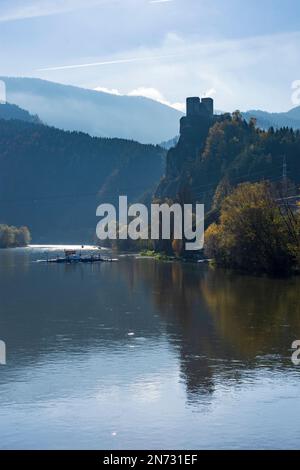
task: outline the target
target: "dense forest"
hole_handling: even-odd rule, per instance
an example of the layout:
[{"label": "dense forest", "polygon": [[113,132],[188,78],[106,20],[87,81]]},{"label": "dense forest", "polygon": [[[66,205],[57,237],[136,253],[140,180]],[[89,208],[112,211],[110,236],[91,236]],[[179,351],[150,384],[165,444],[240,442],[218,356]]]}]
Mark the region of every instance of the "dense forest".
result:
[{"label": "dense forest", "polygon": [[[193,142],[182,135],[177,145],[168,152],[166,174],[158,186],[156,193],[156,201],[172,203],[204,203],[206,214],[205,252],[207,257],[213,258],[218,265],[253,273],[286,274],[300,270],[300,223],[298,199],[300,180],[300,130],[285,128],[275,130],[271,127],[266,131],[258,128],[255,118],[246,121],[238,111],[231,115],[227,114],[219,117],[209,130],[206,139]],[[160,240],[155,247],[158,251],[181,256],[187,256],[183,248],[184,244],[177,241]]]},{"label": "dense forest", "polygon": [[29,231],[27,227],[23,227],[17,228],[17,227],[0,224],[0,248],[7,248],[24,247],[29,244],[31,240],[31,236]]},{"label": "dense forest", "polygon": [[68,132],[42,125],[14,120],[0,120],[0,219],[4,224],[29,226],[34,242],[93,242],[97,221],[96,208],[99,203],[117,203],[119,195],[126,194],[130,202],[150,198],[163,172],[165,165],[165,150],[157,146],[140,144],[136,142],[119,139],[93,138],[86,134],[75,132]]},{"label": "dense forest", "polygon": [[[287,128],[263,130],[257,127],[255,119],[246,122],[238,111],[230,115],[223,115],[210,129],[207,137],[200,151],[192,147],[190,143],[181,138],[177,146],[169,151],[167,158],[167,171],[156,192],[157,198],[168,198],[175,199],[184,192],[188,195],[188,198],[194,202],[201,202],[205,204],[207,212],[219,203],[225,195],[229,186],[234,187],[243,182],[255,182],[263,180],[277,182],[282,179],[283,169],[286,162],[288,180],[294,183],[294,191],[300,183],[300,131]],[[292,183],[289,190],[292,191]]]}]

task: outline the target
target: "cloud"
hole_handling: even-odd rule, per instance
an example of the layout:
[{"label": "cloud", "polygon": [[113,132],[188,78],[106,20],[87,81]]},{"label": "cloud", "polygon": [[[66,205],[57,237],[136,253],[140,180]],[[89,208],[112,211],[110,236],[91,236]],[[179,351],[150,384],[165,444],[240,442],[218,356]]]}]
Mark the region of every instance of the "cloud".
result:
[{"label": "cloud", "polygon": [[184,102],[174,102],[176,103],[172,103],[170,106],[177,110],[182,112],[185,113],[186,109],[186,103]]},{"label": "cloud", "polygon": [[183,103],[172,103],[165,98],[159,90],[155,88],[140,87],[138,88],[133,90],[128,93],[128,96],[140,96],[148,98],[159,102],[166,105],[174,108],[178,110],[183,111],[185,110],[185,104]]},{"label": "cloud", "polygon": [[0,22],[4,22],[41,17],[48,16],[71,11],[82,8],[86,8],[108,3],[108,0],[27,0],[25,3],[24,0],[2,0],[0,18]]},{"label": "cloud", "polygon": [[211,97],[211,98],[215,96],[217,92],[215,88],[211,88],[207,90],[203,95],[203,97]]},{"label": "cloud", "polygon": [[139,87],[139,88],[133,90],[128,93],[129,96],[141,96],[145,97],[158,101],[163,102],[164,100],[164,98],[160,91],[154,88]]},{"label": "cloud", "polygon": [[[146,96],[178,109],[184,109],[185,96],[214,96],[217,109],[232,111],[238,108],[242,110],[259,108],[271,111],[286,111],[292,107],[290,85],[295,80],[299,78],[299,51],[300,33],[296,32],[234,39],[204,41],[197,37],[184,37],[174,33],[166,35],[164,41],[155,47],[140,46],[126,51],[121,56],[113,55],[102,60],[80,64],[79,68],[65,72],[64,66],[60,66],[55,76],[56,80],[83,86],[89,88],[95,88],[99,83],[98,70],[93,71],[90,64],[112,65],[101,70],[101,85],[128,93],[132,93]],[[51,79],[53,75],[47,74],[46,78]],[[281,65],[278,70],[278,56]]]},{"label": "cloud", "polygon": [[[183,102],[186,96],[211,96],[215,98],[217,108],[231,111],[235,109],[245,110],[259,108],[271,111],[286,111],[292,107],[290,85],[294,79],[299,78],[299,52],[300,32],[249,37],[245,38],[209,41],[203,41],[196,38],[183,38],[175,34],[168,34],[160,48],[146,51],[154,55],[159,52],[170,59],[166,60],[157,60],[154,67],[139,67],[127,70],[126,77],[122,73],[122,82],[133,83],[144,81],[146,89],[147,83],[151,83],[151,88],[159,90],[163,96],[155,98],[174,107],[174,103],[179,101],[179,108],[183,109]],[[278,71],[278,57],[281,65]],[[118,88],[118,83],[113,80],[114,85]],[[144,93],[145,89],[138,92]],[[117,78],[114,73],[113,79]]]},{"label": "cloud", "polygon": [[185,110],[185,103],[176,102],[172,103],[167,100],[158,89],[153,88],[149,87],[150,88],[144,87],[139,87],[124,94],[123,94],[117,89],[111,89],[104,87],[97,86],[99,87],[94,88],[95,91],[99,91],[120,96],[139,96],[151,99],[178,110],[184,112]]},{"label": "cloud", "polygon": [[150,0],[149,3],[152,4],[165,3],[169,3],[175,1],[173,0]]},{"label": "cloud", "polygon": [[102,92],[110,94],[119,95],[119,96],[122,95],[119,91],[120,90],[114,89],[110,89],[105,87],[101,87],[99,86],[93,89],[96,91]]}]

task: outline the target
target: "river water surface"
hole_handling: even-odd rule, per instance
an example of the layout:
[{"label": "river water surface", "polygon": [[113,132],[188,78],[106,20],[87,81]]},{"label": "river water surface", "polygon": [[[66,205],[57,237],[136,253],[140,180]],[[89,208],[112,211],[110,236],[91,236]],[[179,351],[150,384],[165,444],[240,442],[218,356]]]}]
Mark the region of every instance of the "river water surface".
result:
[{"label": "river water surface", "polygon": [[151,259],[120,257],[119,262],[88,265],[51,265],[35,261],[45,257],[45,251],[40,248],[0,250],[0,339],[5,341],[7,349],[7,365],[0,365],[0,448],[5,449],[177,449],[300,448],[300,366],[293,365],[291,358],[291,343],[300,337],[300,279],[275,280],[227,274],[202,265],[158,262]]}]

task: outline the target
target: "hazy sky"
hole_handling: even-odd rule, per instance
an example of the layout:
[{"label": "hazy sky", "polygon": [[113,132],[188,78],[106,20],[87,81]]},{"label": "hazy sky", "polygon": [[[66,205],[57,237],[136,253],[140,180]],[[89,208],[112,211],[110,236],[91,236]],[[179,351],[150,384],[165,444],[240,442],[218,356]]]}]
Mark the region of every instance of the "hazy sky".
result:
[{"label": "hazy sky", "polygon": [[257,108],[275,111],[287,110],[294,106],[291,101],[291,83],[300,79],[300,4],[299,0],[121,0],[0,0],[0,31],[1,59],[0,74],[12,76],[32,76],[68,84],[107,90],[123,94],[140,94],[173,104],[180,108],[187,95],[210,95],[215,97],[217,109],[230,111],[238,108],[242,110]]}]

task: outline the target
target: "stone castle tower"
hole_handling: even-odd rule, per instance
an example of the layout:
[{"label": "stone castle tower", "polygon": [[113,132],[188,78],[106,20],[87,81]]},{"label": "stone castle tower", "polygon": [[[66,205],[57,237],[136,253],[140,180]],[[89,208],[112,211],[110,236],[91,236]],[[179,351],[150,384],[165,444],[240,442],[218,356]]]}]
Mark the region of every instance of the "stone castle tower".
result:
[{"label": "stone castle tower", "polygon": [[182,117],[180,121],[180,137],[177,145],[169,150],[167,155],[166,170],[165,176],[159,185],[156,191],[155,196],[162,199],[167,197],[174,200],[182,188],[187,186],[187,183],[192,176],[195,163],[200,156],[204,148],[209,131],[213,124],[218,121],[219,117],[214,114],[214,102],[212,98],[208,98],[188,97],[186,101],[186,116]]},{"label": "stone castle tower", "polygon": [[214,118],[214,103],[212,98],[202,98],[200,101],[200,97],[188,97],[186,100],[186,116],[182,117],[180,121],[180,135],[183,139],[186,138],[194,140],[196,138],[201,140],[201,136],[207,135],[209,127],[213,124]]}]

